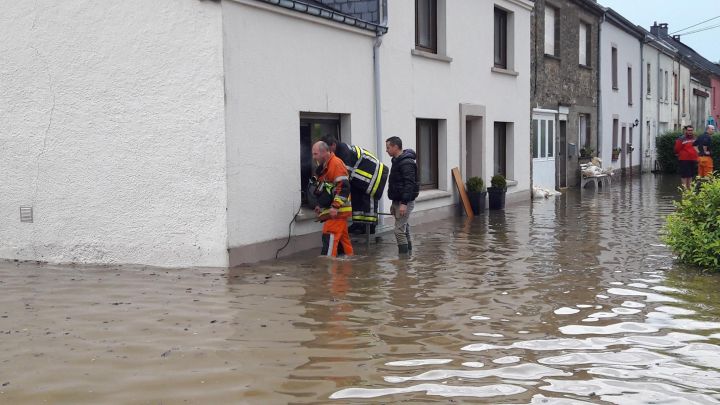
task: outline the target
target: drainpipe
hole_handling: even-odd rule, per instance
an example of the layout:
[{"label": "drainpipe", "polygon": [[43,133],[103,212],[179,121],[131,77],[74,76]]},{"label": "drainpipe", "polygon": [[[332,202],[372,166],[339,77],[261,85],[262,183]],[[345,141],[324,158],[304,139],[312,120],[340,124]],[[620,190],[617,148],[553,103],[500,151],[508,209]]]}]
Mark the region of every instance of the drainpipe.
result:
[{"label": "drainpipe", "polygon": [[[649,152],[652,154],[656,153],[655,150],[657,148],[656,144],[658,135],[659,135],[660,111],[661,106],[660,99],[660,95],[662,90],[662,86],[658,84],[657,86],[656,119],[656,126],[657,130],[655,136],[654,142],[651,141],[651,144],[655,145],[655,148]],[[657,65],[658,79],[656,83],[664,82],[662,77],[659,77],[660,67],[660,62],[661,60],[660,55],[662,51],[658,50],[657,57]],[[652,162],[656,159],[651,155],[650,162]],[[654,166],[649,169],[652,171],[656,168]]]},{"label": "drainpipe", "polygon": [[[373,47],[373,75],[374,95],[375,117],[376,151],[376,156],[382,161],[384,149],[384,145],[382,133],[382,119],[381,96],[381,80],[380,57],[380,47],[382,43],[383,30],[377,29]],[[387,26],[387,16],[383,9],[383,0],[377,0],[380,25]],[[384,199],[380,197],[377,212],[384,212]],[[378,217],[378,226],[382,225],[382,218]]]},{"label": "drainpipe", "polygon": [[[602,25],[606,19],[606,13],[604,12],[598,26],[598,49],[597,66],[598,64],[597,73],[597,100],[598,105],[597,128],[596,150],[598,151],[598,156],[600,156],[602,141],[601,143],[602,133],[602,121],[603,123],[602,115],[603,111],[602,104],[602,92],[601,88],[602,80],[601,76],[602,66],[601,61],[602,63]],[[602,156],[603,160],[606,157]]]},{"label": "drainpipe", "polygon": [[639,173],[642,174],[643,172],[643,145],[644,123],[645,118],[643,115],[643,109],[645,96],[644,91],[644,84],[642,71],[645,67],[644,52],[644,35],[642,40],[640,40],[640,68],[638,71],[641,73],[640,78],[640,111],[639,116],[641,117],[639,126],[640,128],[639,134],[640,138],[639,147]]}]

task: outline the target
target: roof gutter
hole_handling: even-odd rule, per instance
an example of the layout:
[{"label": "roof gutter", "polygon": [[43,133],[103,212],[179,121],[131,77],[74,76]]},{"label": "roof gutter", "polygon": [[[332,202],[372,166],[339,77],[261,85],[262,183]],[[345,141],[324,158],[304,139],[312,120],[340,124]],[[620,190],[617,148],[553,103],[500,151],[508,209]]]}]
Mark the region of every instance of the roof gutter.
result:
[{"label": "roof gutter", "polygon": [[360,19],[331,9],[308,4],[298,0],[254,0],[256,1],[273,5],[297,12],[321,18],[339,23],[374,32],[380,35],[387,33],[388,29],[387,27]]}]

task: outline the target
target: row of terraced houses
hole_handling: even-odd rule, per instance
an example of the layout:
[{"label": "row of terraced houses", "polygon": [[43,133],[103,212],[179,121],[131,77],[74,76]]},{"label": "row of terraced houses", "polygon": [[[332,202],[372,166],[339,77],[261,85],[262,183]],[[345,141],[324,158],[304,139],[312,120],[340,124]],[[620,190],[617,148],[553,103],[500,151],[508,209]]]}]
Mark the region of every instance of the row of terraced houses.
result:
[{"label": "row of terraced houses", "polygon": [[458,166],[463,178],[503,174],[508,180],[507,203],[530,200],[532,186],[559,189],[579,186],[579,161],[593,154],[626,175],[654,169],[654,139],[659,133],[691,123],[701,128],[709,117],[720,118],[717,96],[720,69],[669,34],[667,24],[656,24],[647,31],[593,0],[155,0],[128,0],[108,6],[86,0],[59,2],[12,2],[0,16],[2,89],[1,145],[5,157],[0,162],[5,181],[0,182],[0,258],[85,263],[134,263],[165,266],[230,266],[262,260],[284,255],[318,246],[320,227],[300,192],[309,177],[310,144],[326,134],[373,151],[388,165],[383,139],[396,135],[418,153],[420,192],[413,220],[423,222],[457,215],[459,199],[449,171]]}]

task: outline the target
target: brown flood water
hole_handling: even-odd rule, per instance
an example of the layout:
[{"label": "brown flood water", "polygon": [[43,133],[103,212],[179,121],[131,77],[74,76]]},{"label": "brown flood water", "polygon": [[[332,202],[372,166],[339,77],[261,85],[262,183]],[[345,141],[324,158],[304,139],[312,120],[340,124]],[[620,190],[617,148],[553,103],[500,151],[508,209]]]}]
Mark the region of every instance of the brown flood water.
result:
[{"label": "brown flood water", "polygon": [[678,179],[646,176],[598,193],[571,191],[555,199],[516,206],[466,222],[462,218],[415,228],[415,254],[410,260],[398,260],[394,243],[390,238],[349,260],[335,261],[314,257],[314,252],[284,260],[239,268],[169,270],[131,266],[82,267],[0,263],[0,404],[235,404],[374,403],[711,404],[720,402],[720,277],[680,267],[659,240],[659,230],[675,196]]}]

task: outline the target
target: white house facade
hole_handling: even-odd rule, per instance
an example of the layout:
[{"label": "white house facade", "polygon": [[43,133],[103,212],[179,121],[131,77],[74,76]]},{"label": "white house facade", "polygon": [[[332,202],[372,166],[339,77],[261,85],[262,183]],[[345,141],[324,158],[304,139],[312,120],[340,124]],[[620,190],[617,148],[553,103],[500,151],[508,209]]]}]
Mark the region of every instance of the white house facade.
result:
[{"label": "white house facade", "polygon": [[131,0],[105,5],[93,1],[5,2],[0,17],[0,70],[2,77],[0,81],[0,148],[4,157],[0,161],[0,258],[54,262],[139,263],[165,266],[223,266],[227,264],[225,126],[221,8],[216,3],[195,1]]},{"label": "white house facade", "polygon": [[599,156],[603,161],[603,166],[619,169],[624,173],[635,167],[634,173],[639,173],[640,160],[641,112],[641,101],[640,97],[642,64],[641,41],[644,36],[640,30],[611,9],[608,9],[600,30],[600,75],[601,98],[599,115],[600,117]]},{"label": "white house facade", "polygon": [[310,143],[327,134],[376,152],[388,166],[383,140],[400,135],[406,148],[417,149],[422,189],[412,218],[418,223],[457,214],[458,199],[449,170],[458,166],[464,177],[479,175],[487,182],[498,172],[509,178],[507,202],[530,199],[530,16],[533,3],[527,0],[463,1],[425,1],[399,0],[278,2],[261,0],[189,1],[183,2],[130,0],[108,9],[88,1],[49,3],[17,2],[0,16],[3,35],[1,69],[17,73],[0,82],[2,104],[10,106],[2,119],[2,145],[10,158],[0,164],[9,181],[0,184],[0,211],[7,226],[0,227],[0,258],[88,263],[132,263],[165,266],[231,266],[318,247],[320,226],[309,207],[303,207],[302,192],[311,171]]},{"label": "white house facade", "polygon": [[642,112],[643,138],[641,155],[643,172],[655,171],[656,153],[656,137],[674,128],[671,99],[672,95],[671,83],[674,61],[676,50],[670,45],[646,31],[643,49],[643,93]]}]

